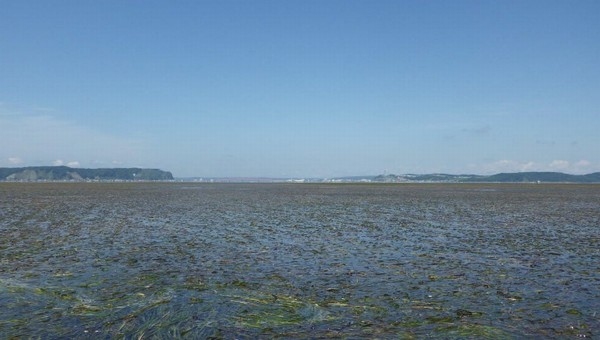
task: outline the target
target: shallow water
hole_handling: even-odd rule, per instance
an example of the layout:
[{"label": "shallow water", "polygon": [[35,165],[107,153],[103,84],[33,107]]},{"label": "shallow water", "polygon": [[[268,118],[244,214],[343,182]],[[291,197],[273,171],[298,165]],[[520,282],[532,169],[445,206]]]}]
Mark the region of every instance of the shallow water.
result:
[{"label": "shallow water", "polygon": [[600,332],[600,185],[424,184],[412,185],[342,184],[45,183],[0,183],[0,307],[0,338],[21,337],[117,338],[122,337],[247,338],[366,337],[437,338],[597,337]]}]

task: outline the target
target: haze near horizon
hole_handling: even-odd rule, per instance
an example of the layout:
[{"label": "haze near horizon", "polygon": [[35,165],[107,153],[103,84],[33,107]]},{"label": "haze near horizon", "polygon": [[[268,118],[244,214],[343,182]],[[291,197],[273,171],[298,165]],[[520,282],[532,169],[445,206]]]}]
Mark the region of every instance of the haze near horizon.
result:
[{"label": "haze near horizon", "polygon": [[555,171],[578,174],[600,171],[600,81],[600,2],[594,1],[452,1],[197,1],[101,1],[0,1],[0,145],[0,167],[59,165],[90,168],[107,167],[142,167],[169,170],[177,177],[330,177],[391,173],[467,173],[484,174],[525,171]]}]

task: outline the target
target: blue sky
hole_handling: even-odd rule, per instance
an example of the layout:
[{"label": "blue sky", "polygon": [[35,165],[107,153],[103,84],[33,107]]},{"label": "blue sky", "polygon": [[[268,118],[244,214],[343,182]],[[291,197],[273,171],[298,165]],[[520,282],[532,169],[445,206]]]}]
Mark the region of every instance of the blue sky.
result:
[{"label": "blue sky", "polygon": [[176,177],[205,176],[327,177],[389,173],[493,173],[505,171],[559,171],[582,174],[600,170],[600,1],[124,1],[0,1],[0,166],[17,166],[63,164],[78,167],[154,167],[172,171]]}]

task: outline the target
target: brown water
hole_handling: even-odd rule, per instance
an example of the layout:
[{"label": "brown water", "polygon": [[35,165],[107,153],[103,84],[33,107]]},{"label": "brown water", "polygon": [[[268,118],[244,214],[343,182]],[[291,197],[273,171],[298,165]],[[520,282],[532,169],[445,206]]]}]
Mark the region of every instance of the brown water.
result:
[{"label": "brown water", "polygon": [[85,338],[143,337],[228,338],[384,337],[493,338],[537,337],[555,338],[598,337],[600,333],[600,185],[420,184],[416,185],[124,183],[0,183],[0,337]]}]

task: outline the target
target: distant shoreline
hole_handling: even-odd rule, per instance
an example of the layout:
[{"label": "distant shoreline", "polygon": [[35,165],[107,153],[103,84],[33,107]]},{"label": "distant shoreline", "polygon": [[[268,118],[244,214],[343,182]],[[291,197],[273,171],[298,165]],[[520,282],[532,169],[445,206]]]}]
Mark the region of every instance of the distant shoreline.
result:
[{"label": "distant shoreline", "polygon": [[417,174],[394,175],[360,176],[352,176],[332,178],[291,178],[239,177],[195,177],[175,178],[175,181],[202,183],[600,183],[600,172],[583,175],[574,175],[557,172],[519,172],[515,173],[501,173],[493,175],[475,175],[429,174],[415,175]]},{"label": "distant shoreline", "polygon": [[351,176],[328,178],[303,178],[299,177],[287,178],[253,177],[173,177],[171,172],[158,169],[132,168],[100,168],[96,169],[74,168],[63,166],[39,166],[37,167],[0,168],[0,182],[174,182],[197,183],[333,183],[528,183],[587,184],[600,183],[600,172],[581,175],[566,174],[559,172],[528,172],[500,173],[492,175],[455,174],[410,174],[398,175],[390,174],[371,176]]}]

